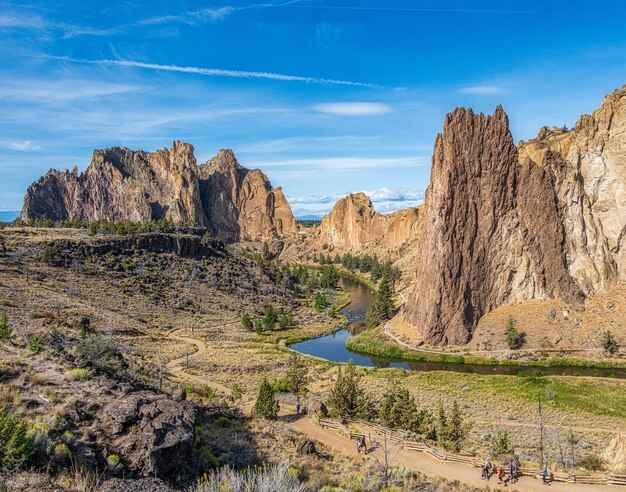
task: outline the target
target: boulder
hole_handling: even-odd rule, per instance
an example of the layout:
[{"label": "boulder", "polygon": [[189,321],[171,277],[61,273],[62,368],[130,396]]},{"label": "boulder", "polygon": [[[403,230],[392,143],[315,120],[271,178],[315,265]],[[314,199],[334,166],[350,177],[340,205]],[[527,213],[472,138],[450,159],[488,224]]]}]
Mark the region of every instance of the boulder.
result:
[{"label": "boulder", "polygon": [[317,414],[318,416],[327,417],[329,413],[327,408],[324,403],[320,400],[314,400],[307,406],[307,412],[310,414]]}]

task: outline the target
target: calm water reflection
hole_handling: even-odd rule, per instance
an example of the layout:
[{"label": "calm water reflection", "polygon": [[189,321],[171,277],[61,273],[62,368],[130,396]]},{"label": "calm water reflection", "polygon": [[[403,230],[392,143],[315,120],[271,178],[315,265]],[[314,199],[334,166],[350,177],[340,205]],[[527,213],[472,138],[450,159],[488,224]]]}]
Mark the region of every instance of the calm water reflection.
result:
[{"label": "calm water reflection", "polygon": [[468,364],[458,364],[442,362],[410,362],[390,358],[373,356],[352,351],[346,347],[346,340],[362,328],[368,306],[373,298],[373,293],[363,284],[341,276],[339,286],[350,295],[351,303],[340,311],[349,321],[348,326],[332,334],[294,344],[289,347],[301,353],[318,357],[335,362],[346,363],[352,360],[354,364],[362,366],[382,368],[392,367],[418,371],[450,371],[466,373],[485,374],[515,375],[522,373],[529,375],[540,372],[551,375],[592,376],[626,378],[626,369],[605,369],[566,367],[540,367]]}]

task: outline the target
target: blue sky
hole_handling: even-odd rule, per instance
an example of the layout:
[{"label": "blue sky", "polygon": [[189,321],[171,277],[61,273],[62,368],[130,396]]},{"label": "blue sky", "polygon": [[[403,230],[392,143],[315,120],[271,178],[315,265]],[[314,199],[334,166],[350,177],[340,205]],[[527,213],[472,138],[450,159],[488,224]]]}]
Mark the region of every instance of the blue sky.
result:
[{"label": "blue sky", "polygon": [[626,84],[626,1],[513,1],[393,0],[267,0],[259,2],[128,1],[107,3],[75,0],[63,2],[0,2],[0,210],[19,210],[26,187],[50,168],[87,167],[93,148],[120,146],[150,150],[169,146],[174,139],[193,142],[199,162],[204,162],[222,148],[233,148],[243,166],[263,168],[275,186],[282,185],[297,216],[326,212],[337,197],[351,191],[369,191],[383,213],[419,202],[428,183],[433,142],[447,112],[460,105],[491,113],[500,102],[509,114],[515,140],[533,137],[542,125],[573,125],[580,114],[597,108],[604,95]]}]

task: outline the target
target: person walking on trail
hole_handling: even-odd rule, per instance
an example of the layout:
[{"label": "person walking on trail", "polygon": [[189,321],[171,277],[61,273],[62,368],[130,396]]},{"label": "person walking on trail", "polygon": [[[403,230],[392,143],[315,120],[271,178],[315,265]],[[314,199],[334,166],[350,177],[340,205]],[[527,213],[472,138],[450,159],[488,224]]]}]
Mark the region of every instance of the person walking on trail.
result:
[{"label": "person walking on trail", "polygon": [[481,480],[483,479],[490,480],[491,463],[489,459],[487,459],[482,469],[482,475]]},{"label": "person walking on trail", "polygon": [[514,483],[515,481],[515,474],[516,468],[514,462],[513,464],[513,460],[510,460],[509,463],[509,481],[510,483]]},{"label": "person walking on trail", "polygon": [[541,473],[543,486],[544,485],[550,485],[549,483],[548,476],[547,463],[544,463],[544,466]]},{"label": "person walking on trail", "polygon": [[299,400],[297,400],[296,405],[296,412],[299,416],[300,412],[301,405]]},{"label": "person walking on trail", "polygon": [[365,439],[365,436],[360,436],[357,442],[357,450],[359,454],[365,454],[367,451]]},{"label": "person walking on trail", "polygon": [[501,464],[498,468],[498,478],[499,482],[497,483],[501,484],[503,481],[504,470],[502,465]]}]

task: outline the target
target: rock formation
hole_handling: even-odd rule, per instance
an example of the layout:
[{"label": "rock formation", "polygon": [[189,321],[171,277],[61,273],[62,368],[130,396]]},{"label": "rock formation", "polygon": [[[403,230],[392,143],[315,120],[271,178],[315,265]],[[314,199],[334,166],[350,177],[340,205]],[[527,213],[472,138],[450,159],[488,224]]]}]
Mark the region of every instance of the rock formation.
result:
[{"label": "rock formation", "polygon": [[566,259],[561,246],[565,238],[550,175],[528,159],[521,166],[508,126],[508,117],[500,106],[493,116],[476,115],[471,110],[457,109],[446,117],[443,133],[437,136],[432,163],[431,178],[420,223],[420,238],[415,270],[415,287],[406,304],[406,320],[420,331],[424,342],[439,344],[453,344],[466,343],[481,316],[503,303],[518,300],[558,296],[572,298],[576,289],[567,271]]},{"label": "rock formation", "polygon": [[323,218],[320,227],[319,243],[335,247],[343,251],[358,252],[365,250],[372,246],[378,245],[395,251],[414,235],[417,228],[419,213],[418,208],[411,208],[386,215],[382,215],[374,210],[371,200],[363,193],[355,193],[341,199],[336,203],[330,213]]},{"label": "rock formation", "polygon": [[552,173],[559,208],[562,214],[566,237],[565,249],[570,272],[585,293],[592,293],[602,290],[617,276],[626,276],[626,86],[605,97],[600,108],[591,115],[583,115],[571,131],[542,128],[536,138],[519,144],[520,160],[530,158]]},{"label": "rock formation", "polygon": [[26,195],[20,219],[26,221],[33,219],[105,221],[129,220],[135,222],[165,219],[175,222],[190,221],[210,228],[216,238],[226,241],[251,240],[265,240],[297,233],[298,227],[281,189],[273,189],[266,176],[259,170],[249,171],[238,164],[232,151],[224,150],[205,164],[198,166],[190,144],[174,142],[170,150],[162,149],[152,153],[121,148],[113,148],[95,151],[91,163],[83,174],[79,174],[77,169],[63,172],[52,170],[30,186]]},{"label": "rock formation", "polygon": [[218,239],[229,240],[231,238],[251,240],[265,240],[297,233],[298,225],[281,188],[272,188],[268,178],[259,170],[249,170],[239,165],[232,150],[221,150],[218,155],[199,167],[203,207]]}]

